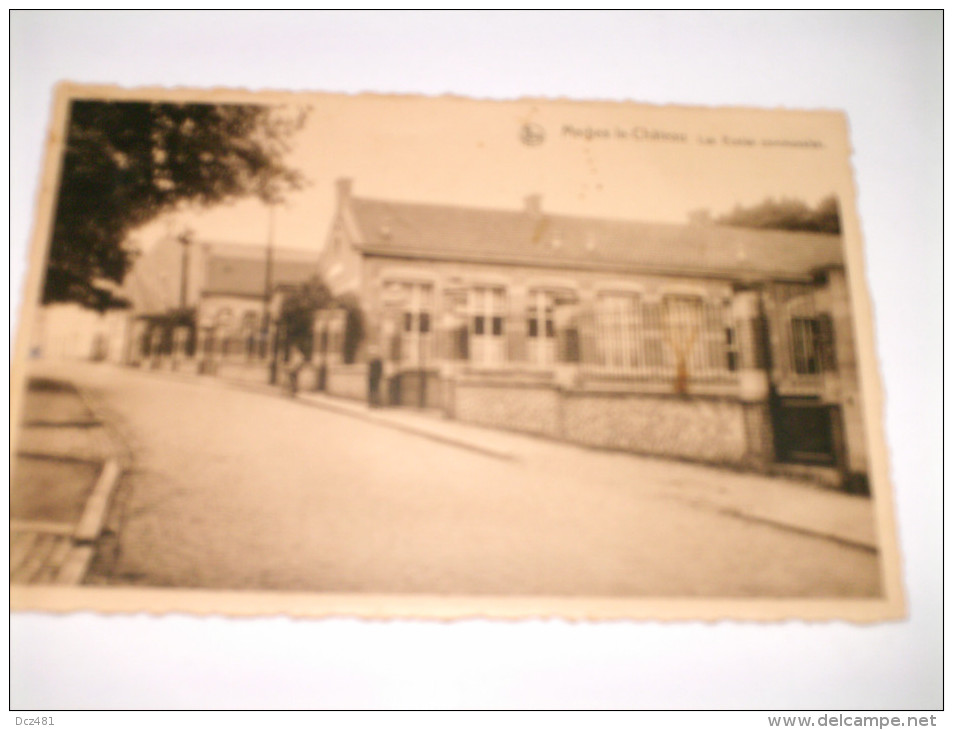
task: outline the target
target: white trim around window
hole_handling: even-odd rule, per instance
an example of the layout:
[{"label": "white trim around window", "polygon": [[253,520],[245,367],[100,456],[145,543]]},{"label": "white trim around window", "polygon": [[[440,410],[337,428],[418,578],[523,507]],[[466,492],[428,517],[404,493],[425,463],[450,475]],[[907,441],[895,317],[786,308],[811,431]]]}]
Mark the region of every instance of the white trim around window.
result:
[{"label": "white trim around window", "polygon": [[505,286],[497,284],[473,284],[468,289],[468,305],[469,361],[475,365],[494,367],[503,365],[506,361],[506,322],[509,312],[508,292]]}]

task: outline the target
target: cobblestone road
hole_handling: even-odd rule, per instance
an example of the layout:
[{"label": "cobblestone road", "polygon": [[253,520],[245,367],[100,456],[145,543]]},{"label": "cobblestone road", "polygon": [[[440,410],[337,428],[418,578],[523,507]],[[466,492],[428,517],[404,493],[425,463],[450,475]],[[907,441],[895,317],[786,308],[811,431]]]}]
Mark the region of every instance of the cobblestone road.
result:
[{"label": "cobblestone road", "polygon": [[131,452],[134,462],[120,489],[123,505],[118,557],[99,580],[120,584],[238,589],[513,594],[672,596],[858,596],[878,593],[880,582],[877,554],[705,509],[694,497],[740,475],[721,470],[587,450],[515,435],[500,434],[520,460],[502,460],[270,394],[250,392],[213,380],[97,365],[72,366],[68,373],[115,426]]}]

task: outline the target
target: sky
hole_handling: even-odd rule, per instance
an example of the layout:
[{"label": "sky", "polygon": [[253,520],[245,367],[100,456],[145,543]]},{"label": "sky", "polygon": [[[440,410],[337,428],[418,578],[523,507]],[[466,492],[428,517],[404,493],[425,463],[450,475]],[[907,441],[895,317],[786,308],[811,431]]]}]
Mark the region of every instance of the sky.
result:
[{"label": "sky", "polygon": [[[288,162],[302,170],[309,184],[274,209],[274,244],[281,248],[319,250],[324,243],[334,209],[335,179],[352,178],[355,195],[412,202],[517,209],[528,194],[541,194],[544,211],[573,215],[684,223],[690,211],[707,208],[715,215],[771,197],[797,197],[813,205],[831,192],[845,195],[850,184],[845,151],[835,136],[843,123],[837,114],[777,113],[599,103],[578,104],[555,101],[479,102],[456,97],[344,96],[293,96],[291,104],[309,106],[307,124],[294,136]],[[260,244],[269,240],[269,211],[260,201],[246,200],[203,210],[190,209],[156,220],[132,234],[139,246],[146,250],[161,236],[190,227],[199,239]],[[528,124],[541,135],[539,144],[524,144],[520,134]],[[762,144],[766,140],[787,142],[781,146]]]}]

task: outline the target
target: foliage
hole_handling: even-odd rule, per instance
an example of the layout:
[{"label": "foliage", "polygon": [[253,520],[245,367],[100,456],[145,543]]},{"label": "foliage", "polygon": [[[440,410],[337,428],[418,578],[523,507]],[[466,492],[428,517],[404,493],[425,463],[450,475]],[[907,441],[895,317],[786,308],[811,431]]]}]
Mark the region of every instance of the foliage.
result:
[{"label": "foliage", "polygon": [[342,297],[339,302],[346,312],[343,348],[343,361],[349,364],[355,362],[358,350],[365,333],[363,313],[358,301],[350,297]]},{"label": "foliage", "polygon": [[130,231],[185,202],[207,206],[253,195],[267,202],[279,201],[284,192],[301,186],[302,176],[283,162],[291,135],[303,126],[304,116],[260,106],[127,102],[73,101],[71,109],[43,296],[43,302],[72,301],[101,310],[118,304],[112,291],[121,283],[132,262],[133,253],[122,246]]},{"label": "foliage", "polygon": [[[831,195],[821,200],[814,209],[801,200],[784,198],[779,201],[769,198],[759,204],[746,208],[737,205],[732,212],[714,219],[717,224],[751,228],[789,230],[839,234],[841,230],[838,204],[835,196]],[[695,211],[695,219],[700,220],[701,216]]]},{"label": "foliage", "polygon": [[297,347],[307,358],[311,357],[313,350],[313,334],[315,315],[318,310],[328,307],[333,301],[330,291],[317,275],[306,282],[288,289],[282,301],[279,316],[279,322],[285,337],[286,347]]}]

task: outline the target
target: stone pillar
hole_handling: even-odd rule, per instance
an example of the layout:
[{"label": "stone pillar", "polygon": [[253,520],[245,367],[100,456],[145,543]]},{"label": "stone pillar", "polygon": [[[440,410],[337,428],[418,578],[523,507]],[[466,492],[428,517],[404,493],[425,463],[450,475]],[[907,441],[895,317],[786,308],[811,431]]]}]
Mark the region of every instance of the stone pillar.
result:
[{"label": "stone pillar", "polygon": [[561,388],[570,389],[575,387],[578,379],[579,363],[579,336],[577,324],[578,320],[578,305],[573,305],[556,306],[554,313],[554,322],[556,338],[556,363],[555,370],[556,382]]},{"label": "stone pillar", "polygon": [[506,360],[508,364],[522,366],[530,360],[527,314],[528,298],[529,294],[525,286],[520,284],[513,284],[507,292],[507,310],[505,314]]},{"label": "stone pillar", "polygon": [[736,292],[732,301],[732,315],[738,350],[738,395],[744,417],[747,446],[745,460],[750,467],[765,469],[774,461],[774,438],[770,402],[769,358],[766,351],[765,330],[759,291],[744,290]]},{"label": "stone pillar", "polygon": [[596,299],[594,291],[589,286],[581,289],[579,302],[577,308],[577,326],[579,345],[580,364],[584,365],[594,365],[598,363],[598,350],[596,316]]}]

